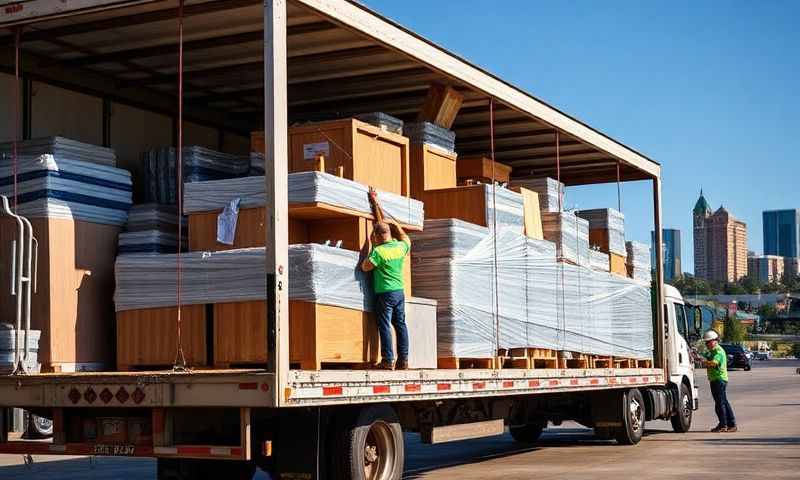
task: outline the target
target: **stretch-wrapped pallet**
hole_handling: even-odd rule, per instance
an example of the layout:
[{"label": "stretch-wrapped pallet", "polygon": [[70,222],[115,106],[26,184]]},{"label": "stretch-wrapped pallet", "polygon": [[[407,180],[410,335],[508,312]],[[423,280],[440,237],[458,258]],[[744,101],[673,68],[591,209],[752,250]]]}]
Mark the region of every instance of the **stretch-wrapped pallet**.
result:
[{"label": "stretch-wrapped pallet", "polygon": [[651,259],[650,246],[644,243],[633,241],[626,242],[627,256],[627,265],[630,267],[633,279],[642,282],[650,283],[652,278],[651,271]]},{"label": "stretch-wrapped pallet", "polygon": [[[64,160],[73,160],[87,162],[112,167],[116,167],[116,155],[113,149],[85,143],[59,136],[44,137],[17,142],[17,155],[32,157],[37,157],[43,155],[53,155],[57,161]],[[13,142],[0,143],[0,157],[11,158],[13,151]]]},{"label": "stretch-wrapped pallet", "polygon": [[577,211],[576,215],[588,221],[590,229],[602,229],[608,231],[608,248],[610,253],[621,255],[626,255],[625,233],[624,222],[624,214],[614,209],[607,208],[603,209],[594,209]]},{"label": "stretch-wrapped pallet", "polygon": [[589,247],[589,231],[588,222],[571,212],[542,212],[542,223],[544,238],[556,244],[559,258],[581,266],[590,266]]},{"label": "stretch-wrapped pallet", "polygon": [[[532,179],[515,179],[510,182],[510,185],[516,187],[522,187],[538,193],[541,212],[559,212],[563,204],[564,184],[560,184],[557,180],[550,178],[534,178]],[[560,195],[562,199],[561,205],[559,199]]]}]

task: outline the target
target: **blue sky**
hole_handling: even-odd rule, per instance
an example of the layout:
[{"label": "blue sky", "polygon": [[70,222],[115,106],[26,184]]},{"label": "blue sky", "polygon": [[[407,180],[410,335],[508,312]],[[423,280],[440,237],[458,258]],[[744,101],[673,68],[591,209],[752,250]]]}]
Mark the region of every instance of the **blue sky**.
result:
[{"label": "blue sky", "polygon": [[[367,0],[369,6],[663,164],[664,227],[681,229],[684,271],[693,271],[691,211],[701,187],[714,210],[722,204],[747,225],[749,249],[762,251],[761,210],[799,207],[800,95],[800,2],[794,1],[588,1],[479,1]],[[649,242],[652,225],[650,182],[623,184],[622,202],[628,238]],[[568,189],[566,205],[587,208],[616,205],[616,186]]]}]

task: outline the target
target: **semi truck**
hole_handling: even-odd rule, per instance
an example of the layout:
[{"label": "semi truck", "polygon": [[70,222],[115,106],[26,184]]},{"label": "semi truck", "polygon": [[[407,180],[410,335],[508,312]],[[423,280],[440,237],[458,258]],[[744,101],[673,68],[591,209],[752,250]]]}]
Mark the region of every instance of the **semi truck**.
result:
[{"label": "semi truck", "polygon": [[[686,305],[678,291],[663,282],[661,236],[661,165],[353,0],[239,0],[185,1],[133,0],[29,0],[7,4],[0,15],[0,24],[14,33],[2,38],[4,71],[18,74],[19,81],[38,82],[101,99],[103,105],[128,105],[174,118],[217,129],[221,138],[231,132],[250,132],[257,123],[265,130],[267,334],[264,340],[269,357],[263,368],[136,371],[81,371],[0,376],[0,453],[31,455],[107,455],[157,458],[159,479],[251,478],[257,466],[277,478],[400,479],[405,458],[403,432],[418,433],[424,443],[433,444],[508,433],[519,442],[534,443],[548,424],[573,420],[593,429],[597,436],[633,446],[641,440],[647,420],[669,420],[675,432],[688,432],[699,400],[688,342],[700,329],[698,312]],[[607,368],[428,369],[397,371],[359,370],[301,370],[290,365],[287,283],[287,131],[289,123],[335,112],[342,115],[381,111],[412,118],[431,81],[456,86],[465,98],[453,128],[464,151],[491,148],[498,161],[513,165],[515,176],[553,176],[568,186],[643,180],[651,182],[656,255],[652,310],[654,354],[651,366],[607,364]],[[14,407],[53,422],[51,440],[28,441],[8,433]],[[182,99],[183,56],[171,68],[153,60],[179,52],[175,30],[182,20],[195,27],[180,51],[194,54],[186,79],[198,90]],[[118,136],[103,107],[103,144]],[[236,112],[262,100],[264,105],[253,112]],[[92,68],[111,62],[121,68]],[[23,94],[21,111],[30,113]]]}]

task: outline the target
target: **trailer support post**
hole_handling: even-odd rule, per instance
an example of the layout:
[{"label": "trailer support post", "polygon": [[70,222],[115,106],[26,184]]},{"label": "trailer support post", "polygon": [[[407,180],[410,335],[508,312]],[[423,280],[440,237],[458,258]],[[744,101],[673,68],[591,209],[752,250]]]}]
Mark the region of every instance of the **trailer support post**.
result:
[{"label": "trailer support post", "polygon": [[661,184],[660,175],[652,179],[653,184],[653,188],[655,256],[655,279],[654,291],[656,304],[654,310],[656,331],[654,347],[655,347],[655,358],[656,366],[665,369],[665,377],[669,378],[669,373],[665,355],[665,343],[671,334],[667,329],[664,306],[664,302],[663,251],[662,224],[661,217],[662,213],[661,202]]},{"label": "trailer support post", "polygon": [[267,335],[268,367],[275,376],[274,388],[271,393],[272,405],[278,406],[284,403],[283,390],[288,380],[289,358],[288,303],[288,129],[286,28],[287,12],[286,0],[265,0],[264,5],[264,119],[266,218],[268,226],[266,236],[266,260]]}]

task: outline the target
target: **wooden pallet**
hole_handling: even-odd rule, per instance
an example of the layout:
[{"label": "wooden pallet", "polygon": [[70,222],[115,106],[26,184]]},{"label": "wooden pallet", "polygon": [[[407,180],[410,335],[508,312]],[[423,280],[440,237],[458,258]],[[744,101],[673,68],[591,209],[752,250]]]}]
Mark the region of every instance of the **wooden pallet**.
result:
[{"label": "wooden pallet", "polygon": [[636,360],[637,366],[637,368],[652,368],[652,360],[648,359],[643,359],[645,360],[639,359],[641,360]]},{"label": "wooden pallet", "polygon": [[598,356],[593,356],[592,361],[593,363],[592,368],[613,368],[614,364],[613,356],[604,356],[596,355]]},{"label": "wooden pallet", "polygon": [[[558,359],[558,366],[562,369],[586,369],[591,368],[592,362],[591,355],[575,352],[560,352]],[[563,355],[567,353],[567,357]]]},{"label": "wooden pallet", "polygon": [[545,369],[551,368],[552,369],[558,368],[557,354],[556,350],[537,348],[515,348],[511,349],[502,349],[499,353],[499,357],[504,359],[502,364],[503,368]]},{"label": "wooden pallet", "polygon": [[614,368],[636,368],[636,360],[628,358],[622,358],[614,357]]},{"label": "wooden pallet", "polygon": [[437,359],[438,369],[492,369],[502,367],[501,357],[479,358],[449,357],[442,357]]}]

